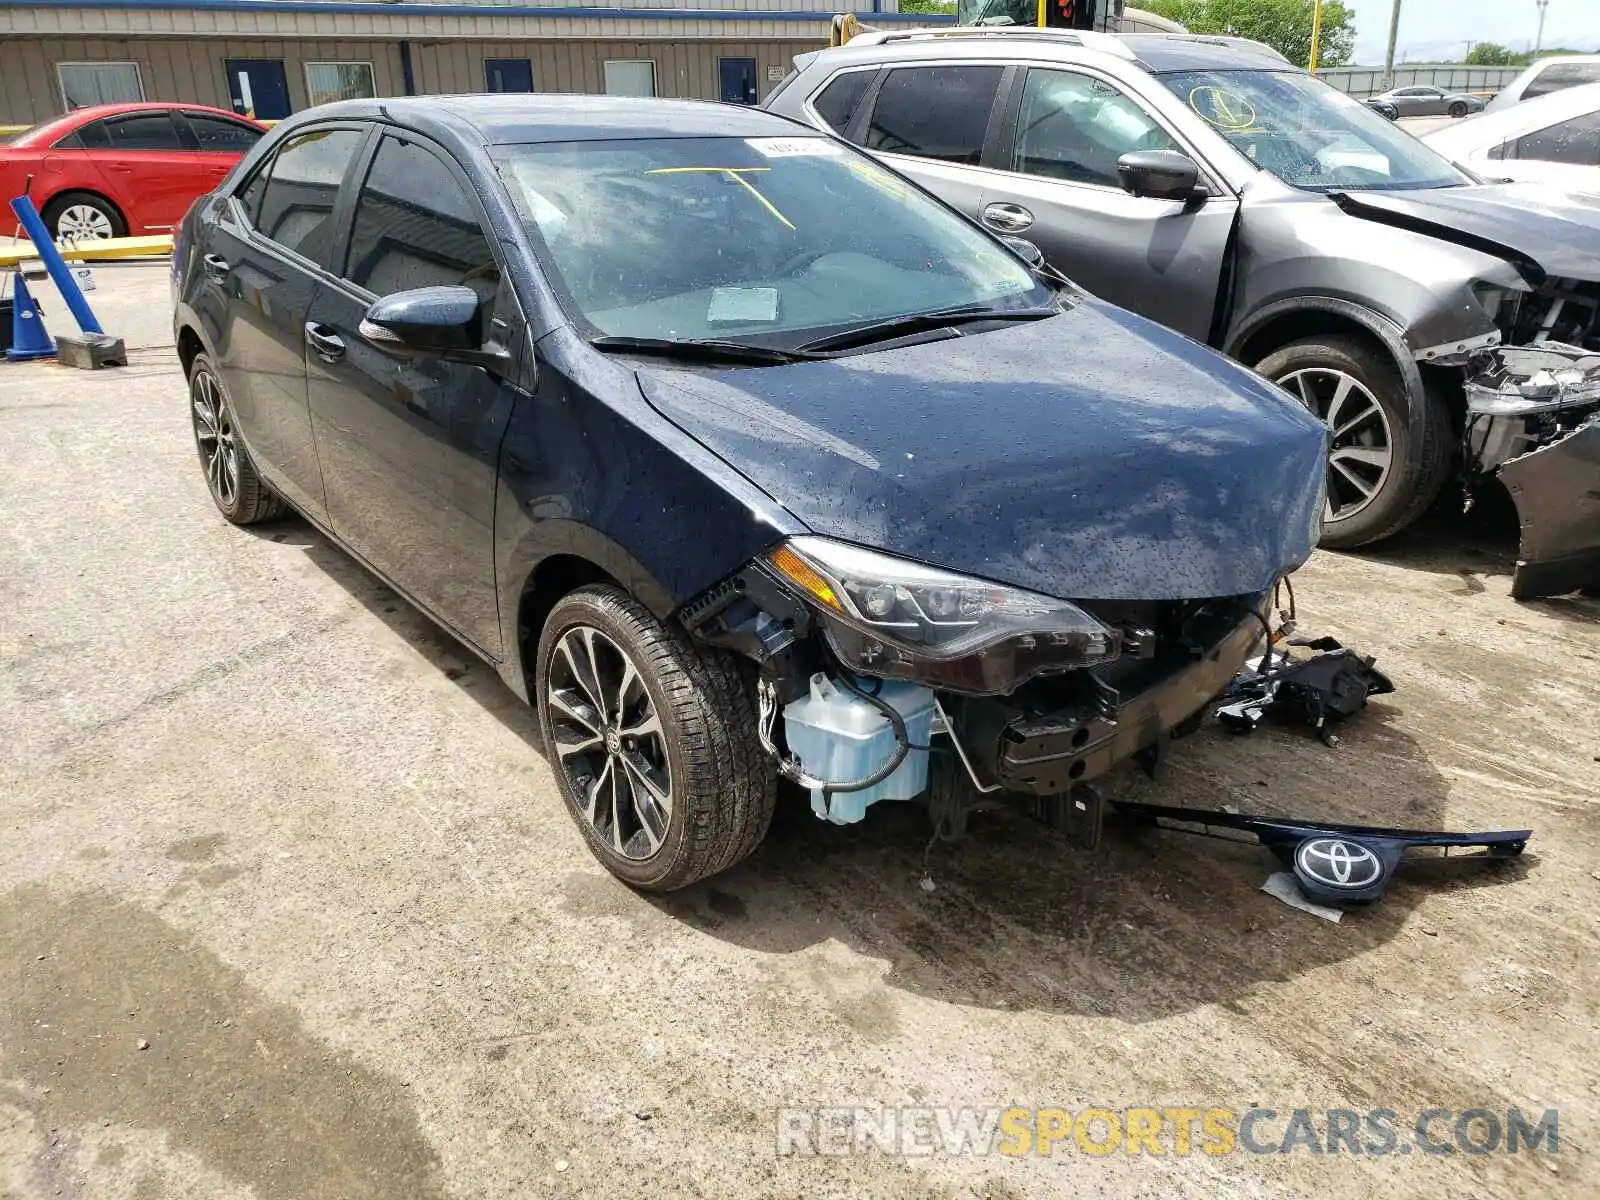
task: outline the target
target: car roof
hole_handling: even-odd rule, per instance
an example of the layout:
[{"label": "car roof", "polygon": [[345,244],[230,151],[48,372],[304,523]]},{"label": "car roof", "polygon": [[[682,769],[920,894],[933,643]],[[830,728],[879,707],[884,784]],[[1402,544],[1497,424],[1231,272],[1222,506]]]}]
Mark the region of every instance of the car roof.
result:
[{"label": "car roof", "polygon": [[49,143],[93,121],[110,117],[177,110],[215,115],[265,128],[251,119],[226,110],[202,104],[179,102],[124,102],[80,107],[36,125],[10,141],[7,146],[15,149]]},{"label": "car roof", "polygon": [[449,129],[458,134],[470,129],[486,144],[501,144],[657,138],[788,136],[818,136],[816,129],[756,108],[708,101],[541,93],[473,94],[347,101],[326,105],[298,114],[292,125],[304,124],[302,119],[351,118],[394,121],[426,133]]},{"label": "car roof", "polygon": [[1273,49],[1249,39],[1181,33],[1115,34],[1000,26],[943,28],[934,30],[882,31],[853,38],[847,45],[800,56],[803,61],[823,60],[830,66],[951,57],[998,60],[1051,58],[1053,52],[1065,61],[1082,62],[1086,55],[1100,54],[1155,73],[1201,70],[1298,70]]}]

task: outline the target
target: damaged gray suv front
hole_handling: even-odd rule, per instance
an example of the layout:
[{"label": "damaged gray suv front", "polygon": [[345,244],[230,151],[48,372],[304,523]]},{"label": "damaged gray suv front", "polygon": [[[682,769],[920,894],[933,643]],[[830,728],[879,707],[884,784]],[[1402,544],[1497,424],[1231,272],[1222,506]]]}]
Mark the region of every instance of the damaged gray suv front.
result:
[{"label": "damaged gray suv front", "polygon": [[1355,547],[1398,533],[1430,506],[1454,471],[1468,494],[1497,477],[1517,502],[1523,534],[1515,594],[1529,596],[1600,584],[1600,427],[1600,203],[1532,187],[1483,184],[1352,98],[1233,39],[989,29],[866,35],[841,48],[805,55],[767,105],[855,141],[997,232],[1033,240],[1053,265],[1093,292],[1235,356],[1291,391],[1328,424],[1332,434],[1322,544]]}]

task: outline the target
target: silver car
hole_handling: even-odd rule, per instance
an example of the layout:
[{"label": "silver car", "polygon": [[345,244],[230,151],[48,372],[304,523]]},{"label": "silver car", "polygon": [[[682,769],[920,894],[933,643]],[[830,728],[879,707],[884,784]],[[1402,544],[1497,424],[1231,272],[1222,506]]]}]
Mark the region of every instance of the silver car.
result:
[{"label": "silver car", "polygon": [[1484,110],[1485,98],[1469,93],[1453,92],[1427,84],[1394,88],[1371,99],[1390,105],[1400,117],[1427,116],[1447,116],[1459,118]]},{"label": "silver car", "polygon": [[[1455,467],[1469,486],[1483,481],[1511,455],[1539,444],[1517,405],[1486,413],[1469,408],[1470,380],[1506,376],[1499,348],[1549,343],[1600,351],[1600,207],[1552,192],[1482,184],[1362,103],[1259,50],[1227,39],[1186,35],[1114,35],[1038,30],[872,34],[843,47],[803,55],[767,106],[856,142],[995,232],[1032,240],[1053,266],[1089,291],[1224,351],[1282,384],[1327,421],[1332,441],[1323,545],[1350,548],[1394,534],[1424,512]],[[1511,422],[1510,440],[1483,437],[1495,422]],[[1570,416],[1586,410],[1575,391]]]}]

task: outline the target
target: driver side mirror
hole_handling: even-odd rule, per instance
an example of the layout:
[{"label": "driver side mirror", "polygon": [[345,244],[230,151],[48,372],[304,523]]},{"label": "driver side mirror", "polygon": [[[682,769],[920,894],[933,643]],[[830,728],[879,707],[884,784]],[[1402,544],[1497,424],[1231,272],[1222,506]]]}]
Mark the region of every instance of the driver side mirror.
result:
[{"label": "driver side mirror", "polygon": [[1193,206],[1204,203],[1209,194],[1199,186],[1199,170],[1197,164],[1186,155],[1170,150],[1133,151],[1121,156],[1117,163],[1118,179],[1124,190],[1135,196],[1177,201]]},{"label": "driver side mirror", "polygon": [[394,355],[412,359],[435,358],[477,366],[496,373],[504,373],[511,365],[510,354],[501,346],[486,343],[486,307],[474,290],[458,284],[411,289],[380,298],[370,306],[359,326],[359,334],[374,346]]}]

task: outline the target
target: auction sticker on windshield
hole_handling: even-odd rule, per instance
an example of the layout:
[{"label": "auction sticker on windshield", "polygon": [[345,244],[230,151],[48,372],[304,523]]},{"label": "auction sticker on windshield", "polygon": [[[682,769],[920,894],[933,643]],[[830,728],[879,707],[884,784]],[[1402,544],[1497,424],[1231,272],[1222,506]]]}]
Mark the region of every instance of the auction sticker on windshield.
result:
[{"label": "auction sticker on windshield", "polygon": [[1193,88],[1188,97],[1191,108],[1206,121],[1223,132],[1240,132],[1253,128],[1257,119],[1257,113],[1250,100],[1235,90],[1207,85]]},{"label": "auction sticker on windshield", "polygon": [[837,156],[842,152],[838,145],[824,138],[752,138],[746,139],[746,144],[767,158],[802,157],[806,156],[829,157]]}]

